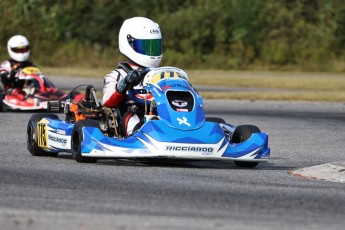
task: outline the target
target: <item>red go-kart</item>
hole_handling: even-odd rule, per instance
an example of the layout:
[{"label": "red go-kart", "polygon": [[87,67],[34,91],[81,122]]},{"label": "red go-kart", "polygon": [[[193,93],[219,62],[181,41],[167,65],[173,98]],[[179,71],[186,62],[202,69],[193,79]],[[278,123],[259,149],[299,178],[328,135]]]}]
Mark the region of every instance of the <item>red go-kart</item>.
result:
[{"label": "red go-kart", "polygon": [[55,87],[53,83],[44,75],[38,67],[30,66],[31,67],[26,67],[18,71],[14,77],[16,82],[18,83],[13,85],[19,85],[22,87],[11,87],[5,90],[5,89],[0,90],[0,112],[5,109],[10,110],[20,110],[24,111],[33,110],[46,110],[48,101],[54,100],[59,101],[64,101],[68,98],[78,100],[82,99],[85,95],[78,93],[73,94],[75,95],[68,95],[63,91]]}]

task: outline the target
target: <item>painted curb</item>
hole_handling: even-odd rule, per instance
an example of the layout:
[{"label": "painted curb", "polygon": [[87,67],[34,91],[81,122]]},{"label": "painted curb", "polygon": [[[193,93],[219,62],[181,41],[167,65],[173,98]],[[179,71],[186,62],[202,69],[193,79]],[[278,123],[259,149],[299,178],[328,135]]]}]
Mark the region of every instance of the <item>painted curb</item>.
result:
[{"label": "painted curb", "polygon": [[300,169],[294,170],[289,171],[289,174],[294,176],[306,178],[311,179],[327,181],[343,183],[345,183],[345,162],[332,162],[334,163],[330,163],[319,165],[313,166]]}]

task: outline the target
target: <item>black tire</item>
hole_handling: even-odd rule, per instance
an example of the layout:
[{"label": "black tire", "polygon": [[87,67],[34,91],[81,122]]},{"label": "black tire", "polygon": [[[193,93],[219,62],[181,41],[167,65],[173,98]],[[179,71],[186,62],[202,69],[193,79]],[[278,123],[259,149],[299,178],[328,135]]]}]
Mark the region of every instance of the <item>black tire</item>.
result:
[{"label": "black tire", "polygon": [[59,119],[57,115],[53,114],[33,114],[29,120],[27,127],[27,148],[32,155],[35,156],[57,156],[59,152],[49,152],[44,150],[38,146],[38,139],[37,124],[42,118],[46,118]]},{"label": "black tire", "polygon": [[4,108],[3,100],[5,97],[5,92],[1,90],[0,91],[0,112],[2,112]]},{"label": "black tire", "polygon": [[97,158],[91,157],[86,157],[81,155],[81,144],[83,141],[83,135],[82,131],[83,127],[87,126],[88,127],[95,127],[100,128],[98,122],[93,120],[82,120],[77,122],[76,122],[72,132],[71,141],[71,149],[73,158],[78,162],[87,163],[95,163],[97,160]]},{"label": "black tire", "polygon": [[261,132],[259,128],[257,126],[251,125],[239,125],[241,126],[237,126],[232,136],[232,142],[235,143],[239,143],[243,142],[247,140],[251,137],[253,133],[259,133]]},{"label": "black tire", "polygon": [[[261,132],[259,128],[257,126],[251,125],[240,125],[242,126],[237,126],[232,136],[232,142],[235,143],[239,143],[243,142],[247,140],[251,137],[253,133],[259,133]],[[239,167],[249,168],[253,168],[257,166],[260,163],[258,162],[254,162],[238,161],[234,161],[235,165]]]},{"label": "black tire", "polygon": [[222,123],[224,123],[222,124],[226,123],[224,119],[223,118],[215,117],[206,117],[205,120],[209,122],[214,122],[219,124]]}]

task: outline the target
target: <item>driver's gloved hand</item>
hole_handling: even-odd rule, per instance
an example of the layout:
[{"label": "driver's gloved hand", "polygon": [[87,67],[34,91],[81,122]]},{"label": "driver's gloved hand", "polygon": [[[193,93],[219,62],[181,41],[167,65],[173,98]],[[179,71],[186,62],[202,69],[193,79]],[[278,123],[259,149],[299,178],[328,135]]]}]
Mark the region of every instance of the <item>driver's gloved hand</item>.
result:
[{"label": "driver's gloved hand", "polygon": [[125,94],[128,89],[134,86],[139,84],[143,79],[147,72],[146,73],[146,69],[142,68],[143,69],[139,68],[138,70],[133,70],[128,73],[126,77],[121,80],[120,80],[116,86],[116,90],[121,94]]},{"label": "driver's gloved hand", "polygon": [[1,71],[0,74],[0,91],[3,91],[6,87],[6,85],[8,81],[9,77],[9,73],[6,71]]},{"label": "driver's gloved hand", "polygon": [[138,71],[134,70],[131,70],[128,74],[124,79],[129,86],[134,86],[138,84],[142,79],[141,76]]},{"label": "driver's gloved hand", "polygon": [[0,74],[0,82],[1,82],[5,85],[10,76],[7,71],[1,71]]},{"label": "driver's gloved hand", "polygon": [[138,74],[140,75],[141,79],[144,79],[145,75],[150,71],[150,69],[148,66],[147,68],[143,67],[139,67],[137,70]]},{"label": "driver's gloved hand", "polygon": [[0,77],[1,79],[5,79],[9,78],[9,73],[6,71],[1,71],[0,73]]}]

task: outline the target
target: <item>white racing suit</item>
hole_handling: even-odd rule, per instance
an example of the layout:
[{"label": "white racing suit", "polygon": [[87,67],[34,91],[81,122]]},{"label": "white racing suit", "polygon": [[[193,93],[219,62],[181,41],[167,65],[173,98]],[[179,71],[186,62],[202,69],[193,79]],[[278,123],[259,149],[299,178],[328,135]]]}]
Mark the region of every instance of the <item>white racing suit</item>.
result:
[{"label": "white racing suit", "polygon": [[[121,94],[117,92],[116,87],[119,82],[120,81],[127,76],[127,72],[123,69],[119,68],[112,71],[103,78],[103,97],[102,102],[104,106],[111,108],[120,108],[126,101],[128,97],[126,94]],[[120,128],[123,135],[127,136],[133,133],[138,127],[141,123],[138,115],[130,111],[124,111],[120,123]],[[138,66],[133,65],[129,66],[135,71],[138,67]],[[143,86],[139,85],[133,88],[140,88]]]}]

